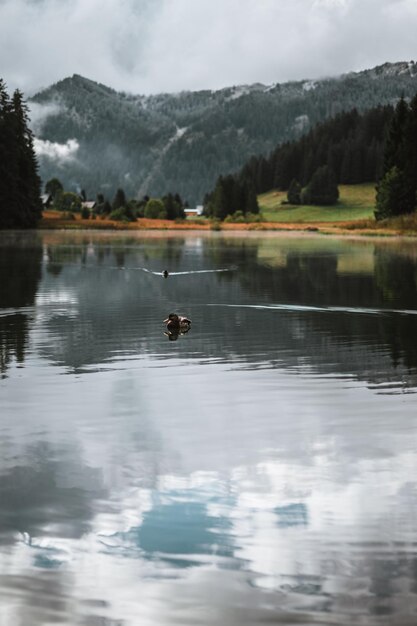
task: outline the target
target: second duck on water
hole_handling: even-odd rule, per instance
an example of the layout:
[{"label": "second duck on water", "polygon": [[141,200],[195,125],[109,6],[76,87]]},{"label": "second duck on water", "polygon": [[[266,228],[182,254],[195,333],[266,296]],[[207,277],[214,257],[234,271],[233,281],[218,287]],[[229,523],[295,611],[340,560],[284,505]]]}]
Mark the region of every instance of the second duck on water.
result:
[{"label": "second duck on water", "polygon": [[189,330],[191,324],[191,320],[184,316],[180,316],[171,312],[168,317],[164,322],[166,325],[168,331],[184,331]]}]

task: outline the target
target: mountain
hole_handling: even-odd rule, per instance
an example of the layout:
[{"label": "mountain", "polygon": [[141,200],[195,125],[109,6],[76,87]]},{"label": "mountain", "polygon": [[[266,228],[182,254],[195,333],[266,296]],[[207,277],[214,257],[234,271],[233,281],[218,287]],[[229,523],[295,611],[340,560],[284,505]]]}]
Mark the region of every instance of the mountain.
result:
[{"label": "mountain", "polygon": [[218,175],[238,170],[252,155],[268,154],[279,143],[299,137],[320,122],[341,112],[356,108],[361,112],[377,105],[395,103],[402,94],[408,99],[417,92],[417,62],[390,63],[368,70],[315,81],[307,80],[266,86],[261,84],[231,87],[215,91],[210,90],[146,96],[122,93],[77,75],[65,79],[38,93],[29,102],[43,182],[57,175],[67,189],[84,188],[91,199],[98,191],[111,198],[117,187],[122,187],[128,196],[157,195],[170,191],[177,192],[191,203],[200,203],[205,193],[212,188]]}]

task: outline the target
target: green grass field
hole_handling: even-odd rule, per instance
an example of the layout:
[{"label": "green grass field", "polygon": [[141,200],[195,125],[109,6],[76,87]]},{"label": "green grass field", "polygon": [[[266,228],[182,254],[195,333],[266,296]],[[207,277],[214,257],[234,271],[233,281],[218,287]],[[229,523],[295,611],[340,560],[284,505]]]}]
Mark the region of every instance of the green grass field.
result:
[{"label": "green grass field", "polygon": [[333,206],[282,205],[282,201],[286,201],[287,193],[282,191],[272,191],[258,196],[258,201],[262,215],[265,221],[289,223],[334,222],[340,222],[373,218],[375,199],[375,183],[370,183],[355,185],[339,185],[340,198],[337,204]]}]

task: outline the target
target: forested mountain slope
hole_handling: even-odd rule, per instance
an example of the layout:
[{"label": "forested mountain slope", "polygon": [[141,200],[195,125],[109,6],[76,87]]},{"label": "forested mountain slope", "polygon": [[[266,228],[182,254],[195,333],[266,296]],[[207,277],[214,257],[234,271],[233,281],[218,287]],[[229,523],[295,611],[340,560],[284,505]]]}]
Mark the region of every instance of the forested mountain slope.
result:
[{"label": "forested mountain slope", "polygon": [[299,137],[320,122],[341,112],[355,108],[362,111],[381,104],[394,104],[402,94],[408,99],[417,91],[417,64],[404,62],[384,65],[373,69],[324,80],[291,82],[266,86],[258,84],[228,88],[216,91],[187,92],[149,96],[137,96],[118,92],[77,75],[66,79],[39,93],[31,99],[33,125],[43,181],[57,175],[68,189],[84,188],[90,198],[101,192],[111,197],[117,187],[122,187],[128,196],[155,195],[175,190],[191,203],[201,202],[206,191],[212,188],[218,175],[238,170],[253,154],[268,154],[279,143]]}]

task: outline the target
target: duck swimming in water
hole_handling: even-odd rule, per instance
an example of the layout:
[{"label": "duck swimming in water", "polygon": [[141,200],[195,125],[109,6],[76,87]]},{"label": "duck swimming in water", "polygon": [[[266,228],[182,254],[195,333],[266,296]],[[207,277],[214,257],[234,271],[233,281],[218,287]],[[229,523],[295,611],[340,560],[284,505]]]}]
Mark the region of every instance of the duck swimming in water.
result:
[{"label": "duck swimming in water", "polygon": [[163,273],[164,278],[167,278],[169,274],[167,270],[164,270]]},{"label": "duck swimming in water", "polygon": [[184,316],[180,316],[171,312],[168,317],[164,322],[166,325],[168,331],[175,332],[187,332],[190,328],[191,320]]}]

